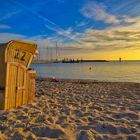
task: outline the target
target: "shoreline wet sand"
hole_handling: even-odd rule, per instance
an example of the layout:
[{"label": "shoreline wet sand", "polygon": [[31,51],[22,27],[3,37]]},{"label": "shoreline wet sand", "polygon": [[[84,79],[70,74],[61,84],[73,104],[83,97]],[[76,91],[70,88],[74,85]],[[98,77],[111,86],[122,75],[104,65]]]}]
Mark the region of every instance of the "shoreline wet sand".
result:
[{"label": "shoreline wet sand", "polygon": [[32,104],[24,105],[23,106],[5,111],[0,111],[0,139],[11,139],[15,140],[26,139],[30,140],[35,139],[43,139],[50,140],[54,139],[63,140],[115,140],[136,140],[140,139],[140,83],[109,82],[103,82],[88,80],[71,80],[44,78],[38,78],[36,81],[36,96],[35,100]]}]

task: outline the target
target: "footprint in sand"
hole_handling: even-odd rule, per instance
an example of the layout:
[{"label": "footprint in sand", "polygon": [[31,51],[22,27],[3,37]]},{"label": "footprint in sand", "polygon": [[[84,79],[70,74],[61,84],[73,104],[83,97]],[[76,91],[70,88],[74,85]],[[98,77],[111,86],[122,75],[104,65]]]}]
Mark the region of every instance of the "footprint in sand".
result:
[{"label": "footprint in sand", "polygon": [[118,131],[116,127],[110,124],[99,124],[94,128],[95,130],[96,131],[103,134],[111,134],[115,135],[118,134]]},{"label": "footprint in sand", "polygon": [[127,134],[131,134],[132,132],[131,133],[130,129],[124,127],[120,127],[119,130],[120,133]]},{"label": "footprint in sand", "polygon": [[37,137],[41,137],[54,138],[60,138],[61,137],[66,138],[66,136],[64,132],[62,130],[58,129],[52,129],[48,127],[34,127],[33,129],[32,127],[32,131]]},{"label": "footprint in sand", "polygon": [[77,140],[95,140],[93,135],[91,131],[89,130],[85,131],[87,130],[83,130],[79,132],[77,136]]},{"label": "footprint in sand", "polygon": [[122,114],[114,114],[113,117],[117,119],[125,118],[129,118],[130,119],[135,120],[139,119],[139,116],[137,114],[131,113],[126,113]]}]

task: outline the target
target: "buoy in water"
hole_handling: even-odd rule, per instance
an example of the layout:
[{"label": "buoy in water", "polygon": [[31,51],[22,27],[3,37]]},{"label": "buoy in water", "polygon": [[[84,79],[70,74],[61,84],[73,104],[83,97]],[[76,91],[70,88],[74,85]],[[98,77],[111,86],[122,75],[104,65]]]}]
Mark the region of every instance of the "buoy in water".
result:
[{"label": "buoy in water", "polygon": [[89,67],[89,71],[90,70],[93,68]]}]

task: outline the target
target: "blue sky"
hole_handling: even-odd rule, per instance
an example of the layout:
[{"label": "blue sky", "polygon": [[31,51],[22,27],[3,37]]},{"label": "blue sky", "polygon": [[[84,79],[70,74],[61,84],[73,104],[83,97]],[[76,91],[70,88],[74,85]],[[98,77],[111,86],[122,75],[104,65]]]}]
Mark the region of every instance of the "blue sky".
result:
[{"label": "blue sky", "polygon": [[4,42],[8,41],[12,39],[23,40],[29,41],[36,42],[40,48],[47,46],[53,47],[56,41],[61,44],[60,49],[64,56],[77,57],[92,58],[96,58],[103,59],[101,58],[113,59],[112,56],[106,57],[113,52],[114,54],[118,51],[131,51],[139,50],[140,43],[138,39],[140,36],[140,0],[75,0],[15,0],[0,0],[0,42]]}]

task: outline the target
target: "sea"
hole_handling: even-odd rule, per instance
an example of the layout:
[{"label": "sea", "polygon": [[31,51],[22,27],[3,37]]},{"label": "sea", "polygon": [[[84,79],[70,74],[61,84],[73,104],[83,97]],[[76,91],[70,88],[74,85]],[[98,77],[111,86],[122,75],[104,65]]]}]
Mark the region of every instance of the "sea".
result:
[{"label": "sea", "polygon": [[90,79],[100,81],[120,82],[135,82],[140,83],[140,61],[121,61],[123,62],[115,61],[110,61],[108,62],[91,62],[73,63],[57,63],[39,64],[32,64],[31,67],[37,71],[37,76],[40,77],[58,78],[67,79]]}]

